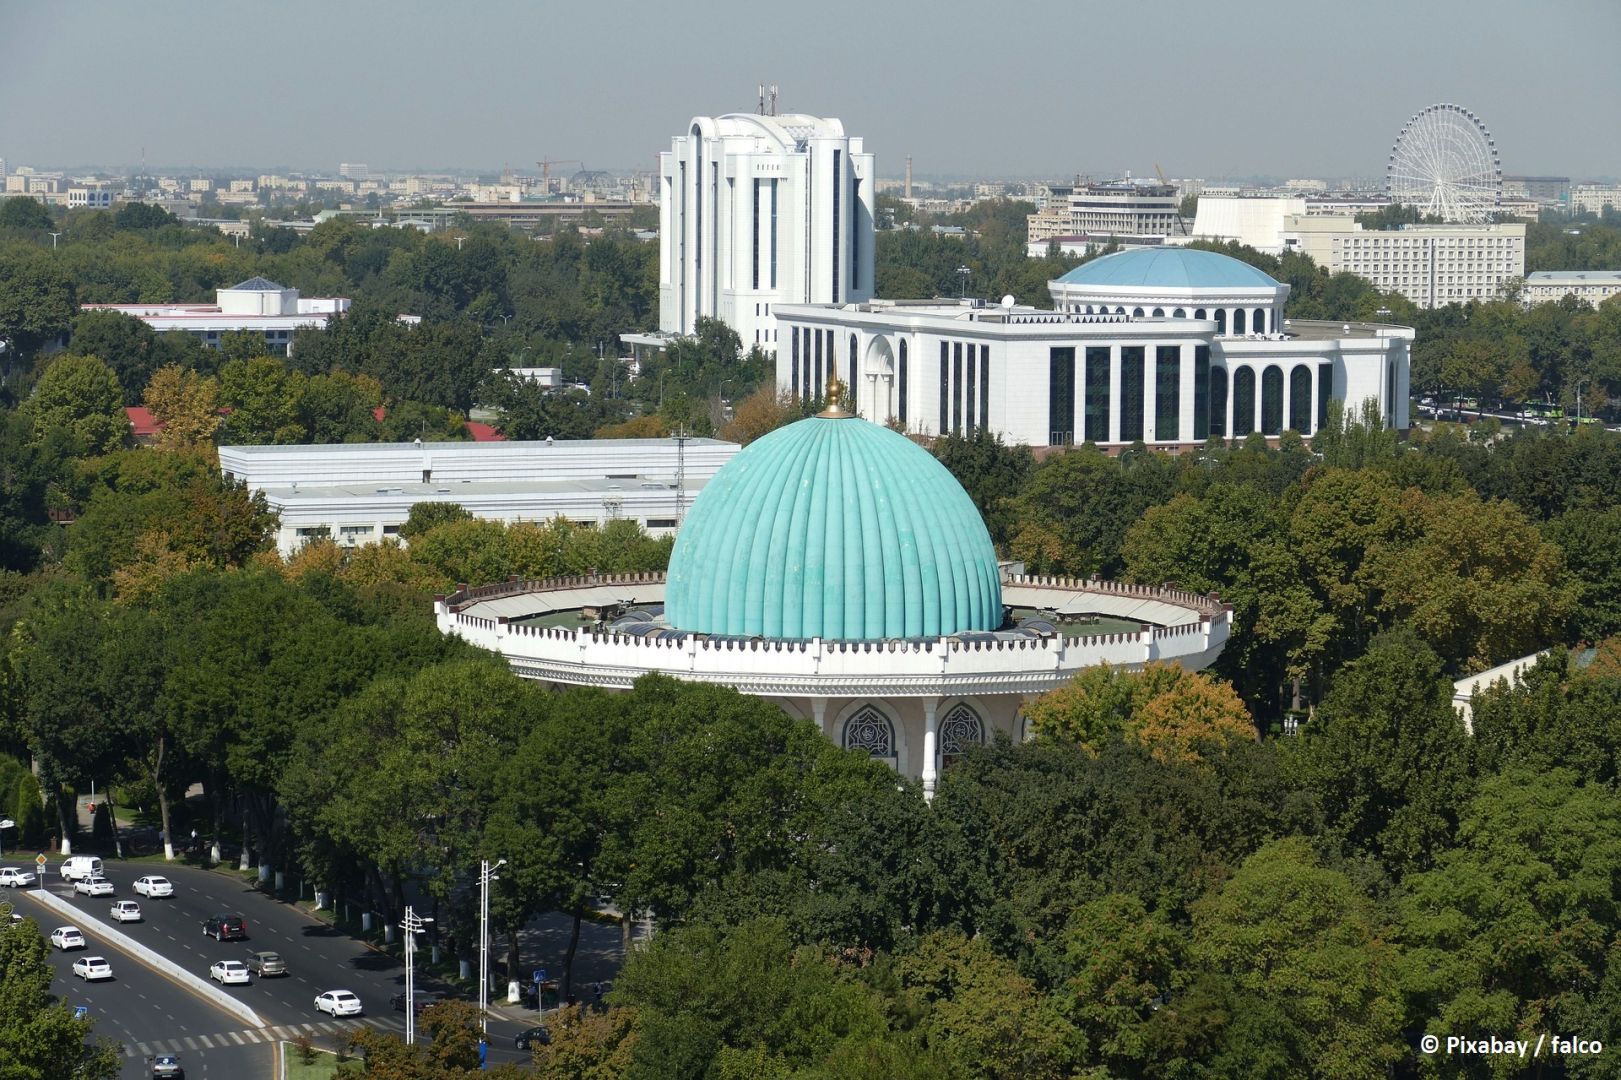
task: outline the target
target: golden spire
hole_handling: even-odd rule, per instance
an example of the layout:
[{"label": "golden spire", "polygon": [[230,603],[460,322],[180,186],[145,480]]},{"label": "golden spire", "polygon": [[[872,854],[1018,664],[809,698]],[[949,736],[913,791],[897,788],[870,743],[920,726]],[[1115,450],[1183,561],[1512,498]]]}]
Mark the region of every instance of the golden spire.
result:
[{"label": "golden spire", "polygon": [[845,409],[842,404],[843,386],[835,374],[830,374],[826,385],[825,408],[816,415],[820,418],[848,418],[854,415]]}]

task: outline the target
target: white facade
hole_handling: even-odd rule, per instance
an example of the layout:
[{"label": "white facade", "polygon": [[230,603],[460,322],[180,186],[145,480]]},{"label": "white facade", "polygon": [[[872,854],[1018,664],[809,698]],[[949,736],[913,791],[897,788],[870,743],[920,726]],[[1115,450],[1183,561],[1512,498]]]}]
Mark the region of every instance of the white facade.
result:
[{"label": "white facade", "polygon": [[1575,213],[1601,214],[1606,207],[1621,211],[1621,185],[1579,184],[1570,190],[1570,209]]},{"label": "white facade", "polygon": [[1537,304],[1557,301],[1566,296],[1575,296],[1589,305],[1595,307],[1614,296],[1621,295],[1621,271],[1539,271],[1526,276],[1521,298],[1526,304]]},{"label": "white facade", "polygon": [[1305,196],[1258,197],[1220,196],[1200,195],[1191,234],[1194,239],[1218,242],[1238,242],[1270,255],[1278,255],[1284,252],[1288,218],[1292,215],[1306,215],[1307,203]]},{"label": "white facade", "polygon": [[1133,238],[1162,238],[1185,234],[1179,211],[1180,198],[1175,186],[1129,180],[1075,186],[1069,197],[1070,224],[1069,233],[1076,236],[1117,237],[1123,244]]},{"label": "white facade", "polygon": [[954,756],[1001,733],[1018,742],[1027,736],[1022,709],[1028,699],[1064,685],[1079,671],[1104,663],[1134,671],[1155,660],[1197,671],[1215,661],[1231,632],[1231,609],[1210,597],[1179,590],[1061,578],[1010,577],[1002,585],[1006,605],[1068,615],[1092,615],[1140,629],[1091,635],[988,635],[874,642],[738,640],[672,631],[640,637],[590,625],[547,625],[549,615],[663,603],[665,584],[661,574],[513,582],[466,590],[434,601],[438,628],[503,656],[518,675],[556,685],[628,690],[639,676],[655,670],[687,681],[719,684],[772,701],[793,717],[812,721],[826,736],[845,748],[864,750],[908,776],[921,778],[927,796]]},{"label": "white facade", "polygon": [[872,296],[874,268],[874,158],[863,150],[862,139],[847,136],[838,120],[799,115],[730,114],[692,119],[685,134],[673,138],[671,151],[660,154],[660,330],[669,334],[692,334],[699,316],[720,319],[738,333],[745,348],[776,349],[778,334],[773,313],[778,304],[861,301]]},{"label": "white facade", "polygon": [[1350,217],[1318,216],[1291,216],[1286,226],[1286,245],[1305,254],[1332,273],[1349,272],[1366,279],[1382,291],[1397,293],[1425,308],[1501,297],[1506,282],[1525,276],[1525,224],[1449,225],[1406,225],[1394,230],[1365,230]]},{"label": "white facade", "polygon": [[413,504],[423,502],[456,503],[480,518],[504,521],[545,521],[561,516],[578,523],[602,524],[620,518],[637,521],[656,536],[672,532],[697,491],[741,448],[737,444],[708,439],[689,439],[682,448],[672,439],[631,439],[475,443],[349,444],[286,446],[225,446],[218,449],[223,474],[262,494],[279,516],[277,547],[285,556],[315,537],[330,537],[341,544],[365,543],[397,535]]},{"label": "white facade", "polygon": [[334,297],[300,298],[298,291],[257,277],[228,289],[217,290],[216,304],[84,304],[81,309],[112,311],[138,318],[159,332],[178,331],[194,334],[207,348],[219,348],[224,334],[240,331],[262,332],[271,353],[286,354],[291,350],[294,333],[300,328],[325,326],[332,318],[350,309],[350,299]]},{"label": "white facade", "polygon": [[846,386],[856,413],[877,423],[899,422],[908,432],[929,436],[987,430],[1014,444],[1122,447],[1139,441],[1167,448],[1200,444],[1210,437],[1278,436],[1287,428],[1314,435],[1327,414],[1328,401],[1340,401],[1350,413],[1372,398],[1389,427],[1407,429],[1411,327],[1290,321],[1279,327],[1284,297],[1241,288],[1204,289],[1205,296],[1136,296],[1123,314],[1098,299],[1086,313],[1078,295],[1054,282],[1055,298],[1064,310],[875,301],[867,304],[784,307],[779,313],[784,341],[777,355],[777,388],[804,398],[820,399],[832,373]]}]

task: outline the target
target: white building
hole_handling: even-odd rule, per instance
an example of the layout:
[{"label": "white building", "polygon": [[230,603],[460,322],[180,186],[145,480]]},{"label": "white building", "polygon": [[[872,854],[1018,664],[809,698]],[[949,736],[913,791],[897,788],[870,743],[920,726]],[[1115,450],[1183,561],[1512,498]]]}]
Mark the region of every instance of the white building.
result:
[{"label": "white building", "polygon": [[113,202],[113,191],[109,186],[98,184],[92,185],[79,185],[68,188],[66,195],[66,203],[69,208],[110,209]]},{"label": "white building", "polygon": [[1180,198],[1176,185],[1128,179],[1116,181],[1078,184],[1070,190],[1067,202],[1068,225],[1061,233],[1056,231],[1053,212],[1027,216],[1027,256],[1042,257],[1054,243],[1062,254],[1083,256],[1114,245],[1124,248],[1159,246],[1187,236],[1187,230],[1179,212]]},{"label": "white building", "polygon": [[686,134],[673,138],[671,151],[660,154],[660,330],[668,334],[692,334],[700,315],[722,320],[738,333],[744,347],[776,348],[775,307],[784,303],[839,303],[865,300],[872,295],[874,268],[874,158],[863,150],[862,139],[847,136],[840,121],[803,115],[730,114],[692,119]]},{"label": "white building", "polygon": [[1558,301],[1569,294],[1594,307],[1621,293],[1621,271],[1539,271],[1526,275],[1521,297],[1523,302],[1529,305]]},{"label": "white building", "polygon": [[725,685],[772,702],[833,740],[920,780],[926,798],[956,758],[999,735],[1024,739],[1024,702],[1103,662],[1133,671],[1154,660],[1197,670],[1214,661],[1231,632],[1231,609],[1211,595],[1098,581],[1004,575],[975,506],[946,468],[908,438],[833,408],[757,439],[715,475],[694,503],[677,536],[667,574],[518,581],[462,590],[434,602],[439,629],[502,655],[516,674],[553,685],[629,689],[638,677],[655,671],[688,681]]},{"label": "white building", "polygon": [[1605,208],[1621,211],[1621,185],[1579,184],[1570,190],[1570,208],[1573,213],[1591,213],[1597,215],[1602,214]]},{"label": "white building", "polygon": [[805,399],[820,399],[835,374],[858,414],[879,424],[897,422],[909,432],[930,436],[988,430],[1011,442],[1040,446],[1091,443],[1112,449],[1142,442],[1169,448],[1200,444],[1210,437],[1279,436],[1286,428],[1313,435],[1326,420],[1329,401],[1341,401],[1350,412],[1371,398],[1391,428],[1408,428],[1409,344],[1415,333],[1405,326],[1283,321],[1289,287],[1237,259],[1197,249],[1164,246],[1123,252],[1090,261],[1049,284],[1056,310],[933,301],[875,301],[857,304],[784,306],[778,313],[784,340],[777,354],[777,388]]},{"label": "white building", "polygon": [[1525,224],[1477,224],[1405,225],[1393,230],[1364,230],[1352,217],[1291,215],[1286,226],[1286,246],[1307,255],[1332,273],[1349,272],[1367,279],[1382,291],[1399,293],[1423,308],[1501,297],[1506,282],[1525,276]]},{"label": "white building", "polygon": [[350,309],[350,299],[337,297],[301,298],[298,291],[257,276],[228,289],[216,290],[216,304],[84,304],[83,310],[113,311],[137,317],[159,332],[178,331],[194,334],[208,348],[219,348],[223,334],[239,331],[262,332],[272,353],[288,354],[296,329],[325,326],[330,319]]},{"label": "white building", "polygon": [[1191,233],[1194,239],[1221,243],[1234,242],[1246,245],[1266,254],[1279,255],[1285,250],[1290,215],[1304,215],[1308,212],[1306,196],[1256,197],[1200,195]]},{"label": "white building", "polygon": [[628,439],[489,442],[382,443],[281,446],[225,446],[218,449],[222,473],[264,496],[279,518],[277,549],[287,556],[312,539],[328,537],[349,546],[397,535],[412,506],[425,501],[459,504],[477,517],[509,522],[544,521],[561,516],[578,523],[602,524],[617,519],[635,520],[655,536],[672,532],[697,491],[741,448],[736,444],[710,439]]}]

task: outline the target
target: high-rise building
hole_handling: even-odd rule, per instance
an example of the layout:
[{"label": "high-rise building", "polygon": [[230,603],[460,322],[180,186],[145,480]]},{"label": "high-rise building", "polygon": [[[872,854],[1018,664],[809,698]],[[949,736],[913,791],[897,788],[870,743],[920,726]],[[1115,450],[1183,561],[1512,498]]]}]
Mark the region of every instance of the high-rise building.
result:
[{"label": "high-rise building", "polygon": [[346,179],[360,181],[369,179],[369,166],[362,163],[340,163],[340,177]]},{"label": "high-rise building", "polygon": [[861,138],[847,137],[839,120],[802,115],[730,114],[695,118],[660,158],[660,331],[671,334],[692,334],[699,317],[719,318],[739,334],[744,347],[777,348],[774,307],[780,303],[842,303],[869,299],[874,291],[874,157],[864,151]]}]

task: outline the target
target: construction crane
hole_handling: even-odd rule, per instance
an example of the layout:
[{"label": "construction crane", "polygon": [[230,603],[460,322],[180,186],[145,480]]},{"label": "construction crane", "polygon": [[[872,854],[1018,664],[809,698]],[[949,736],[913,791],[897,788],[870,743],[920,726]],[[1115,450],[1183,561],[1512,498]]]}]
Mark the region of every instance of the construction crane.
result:
[{"label": "construction crane", "polygon": [[551,159],[536,161],[542,171],[542,188],[545,193],[551,193],[550,182],[551,168],[555,165],[577,164],[584,171],[584,162],[577,159]]}]

